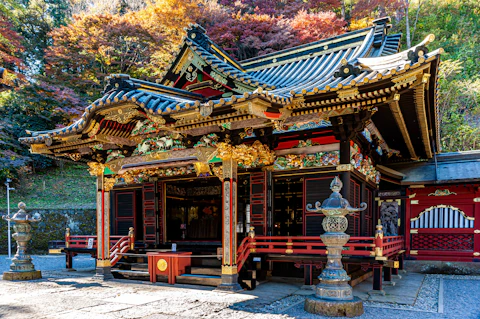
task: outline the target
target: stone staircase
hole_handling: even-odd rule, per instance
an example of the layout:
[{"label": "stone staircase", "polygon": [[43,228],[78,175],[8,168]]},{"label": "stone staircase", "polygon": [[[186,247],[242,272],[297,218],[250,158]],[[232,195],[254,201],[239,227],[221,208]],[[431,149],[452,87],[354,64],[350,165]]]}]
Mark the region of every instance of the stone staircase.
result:
[{"label": "stone staircase", "polygon": [[[221,261],[215,258],[192,258],[192,266],[187,269],[187,273],[176,277],[176,283],[181,284],[186,284],[210,286],[218,286],[221,282]],[[128,253],[123,255],[123,257],[112,270],[113,278],[134,280],[149,281],[148,263],[147,256],[144,254]],[[157,280],[161,282],[167,282],[167,276],[158,276]]]}]

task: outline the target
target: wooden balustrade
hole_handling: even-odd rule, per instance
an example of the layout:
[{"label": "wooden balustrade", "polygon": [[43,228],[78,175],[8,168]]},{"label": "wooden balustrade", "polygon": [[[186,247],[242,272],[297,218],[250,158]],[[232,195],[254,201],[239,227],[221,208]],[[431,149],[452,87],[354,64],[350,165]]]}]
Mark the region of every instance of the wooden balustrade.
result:
[{"label": "wooden balustrade", "polygon": [[[241,243],[237,251],[237,270],[241,269],[251,253],[266,253],[293,255],[297,254],[314,255],[327,255],[327,248],[319,236],[257,236],[249,234]],[[383,237],[383,231],[382,236],[370,237],[356,236],[352,236],[344,247],[341,255],[348,256],[374,257],[379,260],[384,260],[404,249],[404,236],[389,236]]]}]

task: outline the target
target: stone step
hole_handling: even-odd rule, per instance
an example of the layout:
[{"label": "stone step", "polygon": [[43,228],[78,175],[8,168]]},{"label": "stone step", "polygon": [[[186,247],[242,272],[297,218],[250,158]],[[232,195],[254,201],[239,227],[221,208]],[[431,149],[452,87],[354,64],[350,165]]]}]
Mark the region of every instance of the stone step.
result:
[{"label": "stone step", "polygon": [[205,257],[207,258],[192,258],[191,264],[192,262],[192,267],[220,267],[221,265],[221,260],[219,260],[216,258],[211,258]]},{"label": "stone step", "polygon": [[206,275],[190,274],[185,274],[180,276],[176,276],[176,282],[180,284],[189,284],[196,285],[211,286],[215,286],[215,287],[221,284],[221,277],[219,276]]},{"label": "stone step", "polygon": [[131,266],[131,270],[138,271],[144,271],[148,272],[148,263],[133,263],[129,266]]},{"label": "stone step", "polygon": [[217,276],[221,276],[221,268],[203,267],[191,267],[190,272],[190,274],[209,275]]},{"label": "stone step", "polygon": [[144,281],[148,281],[150,280],[150,276],[148,272],[149,271],[140,271],[128,270],[116,269],[112,269],[111,271],[114,278],[121,279],[140,280]]}]

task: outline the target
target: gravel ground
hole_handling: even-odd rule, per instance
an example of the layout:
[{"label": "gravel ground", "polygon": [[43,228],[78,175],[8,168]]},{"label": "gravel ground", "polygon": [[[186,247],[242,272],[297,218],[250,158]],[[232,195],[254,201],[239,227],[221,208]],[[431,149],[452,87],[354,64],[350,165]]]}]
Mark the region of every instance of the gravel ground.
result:
[{"label": "gravel ground", "polygon": [[[64,270],[66,266],[65,255],[32,255],[32,261],[36,270],[46,271],[53,270]],[[79,255],[73,258],[73,267],[78,270],[95,269],[95,259],[91,258],[90,255]],[[11,270],[10,269],[11,260],[8,257],[8,255],[0,255],[0,273]]]},{"label": "gravel ground", "polygon": [[[364,307],[365,313],[357,318],[366,318],[370,319],[377,318],[402,319],[406,318],[427,319],[480,319],[480,302],[477,300],[480,295],[480,276],[438,275],[427,275],[423,283],[415,304],[411,306],[402,305],[387,303],[364,302]],[[301,319],[309,319],[332,318],[309,314],[303,310],[303,303],[298,303],[298,297],[293,300],[285,300],[284,305],[288,308],[288,304],[294,304],[294,306],[282,312],[291,317]],[[443,313],[439,313],[440,308],[438,303],[439,297],[439,287],[441,279],[443,282]]]},{"label": "gravel ground", "polygon": [[[194,318],[223,319],[288,319],[292,318],[307,319],[323,319],[324,317],[307,313],[303,310],[305,297],[300,295],[290,295],[284,298],[259,307],[251,304],[257,297],[255,291],[232,294],[216,291],[211,287],[141,283],[133,281],[115,280],[103,282],[92,279],[92,271],[84,272],[68,272],[45,269],[57,268],[62,270],[65,265],[62,256],[34,256],[38,267],[43,270],[43,279],[35,281],[19,282],[0,281],[0,319],[46,318],[102,319],[125,318],[160,319],[190,319]],[[364,302],[365,314],[357,318],[380,319],[402,319],[407,318],[424,319],[480,319],[480,304],[477,299],[480,294],[480,277],[470,276],[427,275],[413,306],[382,303]],[[74,262],[75,267],[93,268],[94,263],[92,259],[86,256],[78,256]],[[264,284],[263,293],[270,290],[272,294],[278,293],[281,284],[272,282]],[[1,269],[8,268],[4,255],[0,257]],[[443,301],[438,302],[441,291],[443,286]]]}]

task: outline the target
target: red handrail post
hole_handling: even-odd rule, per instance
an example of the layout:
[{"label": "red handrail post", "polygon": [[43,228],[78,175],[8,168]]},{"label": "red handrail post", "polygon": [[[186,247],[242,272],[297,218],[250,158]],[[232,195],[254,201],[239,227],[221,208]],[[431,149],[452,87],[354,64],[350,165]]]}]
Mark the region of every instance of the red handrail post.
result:
[{"label": "red handrail post", "polygon": [[384,259],[378,257],[383,257],[383,236],[384,234],[382,229],[382,225],[378,225],[376,226],[375,239],[375,255],[376,259]]},{"label": "red handrail post", "polygon": [[66,228],[65,237],[65,247],[68,248],[69,248],[70,244],[70,228]]},{"label": "red handrail post", "polygon": [[250,249],[250,253],[256,253],[256,246],[255,235],[255,231],[254,227],[250,227],[249,236],[249,240],[248,245]]},{"label": "red handrail post", "polygon": [[135,240],[134,229],[135,228],[131,227],[129,229],[129,242],[130,250],[134,250]]}]

